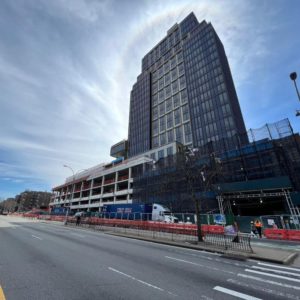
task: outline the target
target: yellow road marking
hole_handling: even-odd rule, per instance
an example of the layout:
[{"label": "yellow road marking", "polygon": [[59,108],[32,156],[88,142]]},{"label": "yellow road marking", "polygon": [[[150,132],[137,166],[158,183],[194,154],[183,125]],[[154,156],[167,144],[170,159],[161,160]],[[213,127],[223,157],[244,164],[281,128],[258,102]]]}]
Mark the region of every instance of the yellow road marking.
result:
[{"label": "yellow road marking", "polygon": [[2,288],[0,285],[0,300],[5,300],[6,299]]}]

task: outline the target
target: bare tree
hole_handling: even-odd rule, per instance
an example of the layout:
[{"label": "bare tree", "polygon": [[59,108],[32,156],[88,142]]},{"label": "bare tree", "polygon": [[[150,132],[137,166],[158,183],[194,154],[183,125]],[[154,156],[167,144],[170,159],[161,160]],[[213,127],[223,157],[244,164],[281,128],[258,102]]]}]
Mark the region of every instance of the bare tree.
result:
[{"label": "bare tree", "polygon": [[201,227],[201,221],[200,217],[201,207],[201,196],[199,197],[196,196],[196,192],[201,195],[204,195],[206,191],[213,190],[213,183],[216,181],[217,177],[221,170],[221,163],[220,159],[215,156],[214,151],[208,156],[205,157],[201,156],[197,149],[191,149],[186,146],[183,152],[179,153],[177,161],[177,171],[182,174],[186,182],[188,192],[195,206],[195,212],[197,220],[197,236],[198,242],[203,242],[203,237]]}]

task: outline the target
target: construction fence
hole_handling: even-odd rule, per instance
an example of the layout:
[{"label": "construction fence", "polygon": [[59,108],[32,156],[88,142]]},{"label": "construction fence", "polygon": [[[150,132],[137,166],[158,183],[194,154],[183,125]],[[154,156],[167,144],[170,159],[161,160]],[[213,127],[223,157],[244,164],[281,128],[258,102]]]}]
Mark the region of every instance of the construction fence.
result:
[{"label": "construction fence", "polygon": [[[177,223],[168,223],[151,221],[135,220],[112,219],[92,217],[80,219],[80,223],[75,217],[68,217],[67,224],[74,226],[79,226],[96,230],[111,232],[131,236],[141,237],[156,240],[160,240],[178,242],[197,243],[198,239],[197,234],[197,227],[195,224]],[[236,232],[232,229],[228,231],[225,230],[224,226],[216,225],[209,225],[203,224],[201,227],[201,233],[203,237],[203,245],[209,248],[214,248],[227,251],[233,251],[249,253],[253,252],[250,241],[250,235]]]},{"label": "construction fence", "polygon": [[[291,216],[285,215],[259,216],[244,216],[222,215],[207,215],[200,215],[202,234],[207,237],[206,243],[213,239],[215,244],[222,244],[224,248],[230,248],[228,242],[238,234],[242,238],[259,238],[258,234],[254,235],[251,231],[253,222],[260,220],[263,225],[262,233],[265,238],[283,240],[300,241],[300,235],[299,224],[295,224],[295,220]],[[173,214],[177,219],[177,223],[170,223],[151,221],[150,214],[135,214],[135,219],[129,219],[127,215],[110,214],[100,215],[92,217],[82,217],[80,220],[80,226],[90,227],[97,230],[117,232],[128,234],[142,235],[148,237],[159,239],[168,239],[173,241],[194,242],[197,240],[197,232],[196,219],[194,214]],[[24,214],[23,216],[28,218],[52,221],[64,222],[66,221],[70,224],[76,224],[76,217],[70,216],[66,219],[66,216]],[[234,243],[236,249],[239,246]]]}]

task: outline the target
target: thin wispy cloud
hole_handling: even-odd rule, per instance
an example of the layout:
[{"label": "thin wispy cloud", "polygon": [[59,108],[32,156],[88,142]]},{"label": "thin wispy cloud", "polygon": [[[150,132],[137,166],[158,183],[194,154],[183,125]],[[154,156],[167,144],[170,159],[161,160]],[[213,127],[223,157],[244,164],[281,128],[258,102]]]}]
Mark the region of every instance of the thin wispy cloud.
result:
[{"label": "thin wispy cloud", "polygon": [[[111,1],[58,0],[54,1],[28,1],[5,0],[0,2],[0,106],[0,196],[6,197],[26,189],[48,189],[60,183],[70,174],[68,169],[63,168],[63,164],[71,165],[76,171],[110,160],[109,151],[111,145],[127,137],[130,90],[141,70],[141,58],[163,38],[170,27],[181,20],[193,10],[199,21],[206,20],[212,22],[224,45],[227,54],[247,127],[258,127],[269,120],[274,121],[289,116],[295,123],[294,110],[297,106],[294,90],[288,78],[289,72],[298,67],[300,62],[295,50],[300,46],[289,29],[299,27],[299,5],[291,0],[289,9],[280,1],[195,1]],[[299,122],[294,126],[299,130]]]}]

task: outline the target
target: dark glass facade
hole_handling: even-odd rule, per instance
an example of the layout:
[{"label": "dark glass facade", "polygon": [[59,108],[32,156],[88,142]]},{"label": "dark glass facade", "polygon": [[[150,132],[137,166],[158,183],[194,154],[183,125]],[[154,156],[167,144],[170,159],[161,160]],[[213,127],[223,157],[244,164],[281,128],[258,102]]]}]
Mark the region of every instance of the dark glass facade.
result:
[{"label": "dark glass facade", "polygon": [[141,153],[145,152],[151,149],[151,141],[150,137],[151,129],[150,125],[151,123],[151,94],[150,96],[151,74],[148,72],[144,72],[146,73],[139,75],[137,83],[133,87],[131,92],[130,103],[129,128],[128,138],[129,146],[129,156],[134,156]]},{"label": "dark glass facade", "polygon": [[142,59],[142,72],[132,90],[130,105],[129,138],[129,156],[133,156],[174,141],[193,147],[198,147],[208,143],[226,139],[246,131],[225,52],[222,44],[211,24],[204,22],[199,23],[194,14],[190,13],[180,24],[175,24],[168,32],[167,36]]}]

